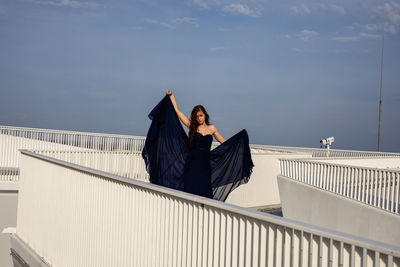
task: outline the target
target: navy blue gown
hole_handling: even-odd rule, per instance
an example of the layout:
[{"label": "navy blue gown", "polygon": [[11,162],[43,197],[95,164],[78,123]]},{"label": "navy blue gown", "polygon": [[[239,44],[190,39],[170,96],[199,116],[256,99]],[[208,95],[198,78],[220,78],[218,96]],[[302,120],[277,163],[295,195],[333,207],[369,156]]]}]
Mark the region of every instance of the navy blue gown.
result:
[{"label": "navy blue gown", "polygon": [[189,153],[188,157],[186,161],[185,168],[183,176],[184,187],[184,191],[190,193],[200,195],[205,197],[212,198],[211,177],[210,154],[211,154],[210,150],[213,138],[210,134],[204,136],[201,134],[196,132],[194,138],[194,148],[189,149]]},{"label": "navy blue gown", "polygon": [[196,133],[194,147],[189,149],[188,144],[188,138],[179,120],[169,97],[165,96],[150,113],[149,117],[152,121],[147,134],[145,145],[143,149],[142,154],[148,172],[150,176],[150,182],[156,184],[198,195],[222,201],[225,201],[231,191],[240,185],[248,182],[254,165],[251,158],[248,136],[246,130],[242,130],[211,151],[212,136]]}]

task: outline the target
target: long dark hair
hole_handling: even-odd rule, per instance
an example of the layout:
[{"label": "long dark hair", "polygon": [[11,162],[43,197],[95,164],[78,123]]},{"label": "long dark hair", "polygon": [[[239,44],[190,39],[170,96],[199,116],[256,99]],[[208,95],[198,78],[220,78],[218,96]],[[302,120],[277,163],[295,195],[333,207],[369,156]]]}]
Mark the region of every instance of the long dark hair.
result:
[{"label": "long dark hair", "polygon": [[199,125],[196,119],[196,115],[198,111],[202,111],[204,113],[205,117],[205,121],[206,125],[210,125],[209,120],[209,116],[207,112],[203,106],[202,105],[198,105],[194,107],[191,113],[190,125],[189,130],[189,141],[188,145],[190,149],[191,148],[194,146],[194,137]]}]

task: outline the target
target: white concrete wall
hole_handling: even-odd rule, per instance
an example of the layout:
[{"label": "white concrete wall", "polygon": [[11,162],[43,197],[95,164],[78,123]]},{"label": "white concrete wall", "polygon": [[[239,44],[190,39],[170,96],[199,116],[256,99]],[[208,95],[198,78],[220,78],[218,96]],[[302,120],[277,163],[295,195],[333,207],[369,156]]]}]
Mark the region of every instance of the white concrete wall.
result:
[{"label": "white concrete wall", "polygon": [[11,267],[10,248],[10,238],[8,234],[2,234],[3,229],[9,227],[16,227],[17,213],[17,205],[18,199],[17,192],[15,192],[13,186],[11,191],[6,190],[5,186],[0,187],[0,267]]},{"label": "white concrete wall", "polygon": [[280,195],[282,202],[282,209],[284,217],[295,220],[349,234],[356,235],[368,239],[393,245],[400,248],[400,215],[396,214],[335,194],[294,180],[283,176],[278,176],[278,182]]},{"label": "white concrete wall", "polygon": [[240,186],[231,193],[225,202],[245,207],[256,207],[278,205],[281,203],[276,176],[280,173],[279,158],[298,158],[300,155],[302,158],[311,157],[311,155],[306,155],[302,153],[294,153],[286,154],[282,153],[260,154],[256,154],[252,154],[252,158],[254,165],[253,172],[248,183]]}]

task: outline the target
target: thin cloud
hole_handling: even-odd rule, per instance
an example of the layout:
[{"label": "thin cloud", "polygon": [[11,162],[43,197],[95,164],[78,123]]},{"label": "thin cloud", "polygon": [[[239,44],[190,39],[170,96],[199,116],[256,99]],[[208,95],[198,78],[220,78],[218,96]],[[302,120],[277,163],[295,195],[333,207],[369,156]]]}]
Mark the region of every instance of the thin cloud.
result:
[{"label": "thin cloud", "polygon": [[375,14],[382,19],[393,24],[400,24],[400,3],[390,2],[389,2],[377,7],[374,10]]},{"label": "thin cloud", "polygon": [[356,27],[352,25],[347,25],[349,26],[345,26],[345,29],[349,31],[351,31],[355,30]]},{"label": "thin cloud", "polygon": [[325,3],[311,6],[304,4],[292,6],[291,5],[290,9],[293,13],[301,15],[307,15],[311,13],[313,9],[314,10],[325,10],[330,11],[344,15],[346,12],[344,7],[342,6],[337,5],[333,4],[323,4]]},{"label": "thin cloud", "polygon": [[182,17],[184,18],[178,18],[173,21],[174,22],[172,23],[177,25],[185,23],[195,25],[193,26],[198,26],[198,19],[196,18],[186,17]]},{"label": "thin cloud", "polygon": [[208,9],[208,5],[206,1],[202,0],[192,0],[192,3],[197,6],[203,9]]},{"label": "thin cloud", "polygon": [[168,23],[149,18],[144,19],[145,22],[150,24],[159,25],[166,28],[172,29],[176,29],[179,25],[184,24],[190,24],[196,26],[196,27],[199,26],[197,18],[185,17],[181,18],[177,18]]},{"label": "thin cloud", "polygon": [[223,46],[215,46],[217,47],[212,47],[211,46],[210,51],[214,52],[224,50],[227,48]]},{"label": "thin cloud", "polygon": [[293,13],[302,15],[306,15],[311,13],[311,9],[306,5],[304,4],[302,4],[298,6],[291,6],[290,8]]},{"label": "thin cloud", "polygon": [[250,9],[247,5],[239,4],[231,4],[224,6],[223,9],[224,12],[229,13],[243,15],[254,17],[257,17],[261,15],[261,13],[260,9],[256,10],[254,10]]},{"label": "thin cloud", "polygon": [[296,36],[302,40],[305,41],[307,41],[315,39],[319,36],[319,33],[311,30],[304,29],[303,31],[299,32]]},{"label": "thin cloud", "polygon": [[154,19],[149,18],[145,18],[144,20],[145,22],[150,24],[159,25],[163,27],[171,29],[175,29],[176,27],[176,25],[169,24],[169,23],[162,22]]},{"label": "thin cloud", "polygon": [[338,41],[346,42],[351,41],[368,40],[371,39],[377,39],[381,37],[379,34],[373,34],[361,32],[357,35],[349,36],[343,36],[335,37],[331,38],[331,40]]},{"label": "thin cloud", "polygon": [[397,31],[396,27],[392,24],[385,23],[383,27],[383,29],[385,33],[389,33],[394,35],[398,32]]},{"label": "thin cloud", "polygon": [[[380,21],[380,23],[370,23],[363,25],[356,23],[345,27],[346,30],[358,32],[379,33],[387,33],[393,35],[397,34],[398,29],[400,26],[400,3],[396,3],[392,1],[393,2],[388,2],[378,6],[372,9],[375,20],[377,17]],[[333,39],[337,40],[350,41],[354,41],[362,39],[369,39],[374,38],[375,35],[369,36],[366,38],[361,34],[355,34],[351,36],[336,37]]]},{"label": "thin cloud", "polygon": [[342,15],[343,15],[347,12],[345,12],[345,8],[342,6],[337,5],[333,4],[319,4],[319,8],[321,9],[330,11],[338,13]]},{"label": "thin cloud", "polygon": [[142,30],[145,28],[141,26],[132,26],[132,29],[135,30]]},{"label": "thin cloud", "polygon": [[349,31],[353,31],[357,29],[361,29],[359,28],[363,26],[362,25],[358,23],[353,23],[350,25],[348,25],[344,27],[345,29],[345,30]]},{"label": "thin cloud", "polygon": [[395,35],[400,24],[400,3],[398,3],[391,1],[393,2],[388,2],[382,5],[375,7],[374,11],[375,15],[383,21],[382,23],[381,30],[383,29],[383,32]]},{"label": "thin cloud", "polygon": [[364,40],[367,39],[377,39],[381,37],[379,34],[375,34],[365,33],[361,32],[359,35],[361,40],[362,39]]},{"label": "thin cloud", "polygon": [[365,24],[364,26],[360,25],[354,29],[357,29],[357,31],[361,32],[365,31],[371,33],[383,33],[381,32],[388,33],[394,35],[398,32],[397,31],[396,26],[390,23],[386,22],[385,23],[377,24]]},{"label": "thin cloud", "polygon": [[378,25],[374,24],[366,24],[365,27],[366,30],[369,31],[375,32],[378,31],[379,27]]},{"label": "thin cloud", "polygon": [[146,23],[153,24],[159,24],[161,23],[157,20],[149,18],[145,18],[144,20]]},{"label": "thin cloud", "polygon": [[338,36],[340,37],[335,37],[331,38],[331,40],[338,41],[344,41],[342,42],[349,41],[357,41],[359,37],[357,36]]},{"label": "thin cloud", "polygon": [[49,5],[61,7],[80,8],[95,8],[100,7],[100,5],[94,2],[90,2],[70,0],[63,0],[59,1],[28,1],[37,4],[45,5]]}]

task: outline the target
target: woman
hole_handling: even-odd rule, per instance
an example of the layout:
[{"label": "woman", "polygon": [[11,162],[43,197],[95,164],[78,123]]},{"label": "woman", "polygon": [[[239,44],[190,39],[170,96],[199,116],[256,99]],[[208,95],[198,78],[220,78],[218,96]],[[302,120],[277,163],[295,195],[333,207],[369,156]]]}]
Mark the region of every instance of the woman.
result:
[{"label": "woman", "polygon": [[[179,109],[172,91],[167,90],[165,96],[149,115],[152,122],[147,135],[145,146],[142,153],[152,183],[161,185],[206,197],[224,201],[232,190],[241,184],[246,183],[250,176],[253,165],[249,148],[247,132],[243,130],[227,140],[222,137],[217,128],[209,123],[209,117],[204,107],[199,105],[194,107],[189,120]],[[213,135],[221,145],[210,152]],[[187,136],[178,119],[189,129],[189,139]]]},{"label": "woman", "polygon": [[209,123],[209,116],[204,107],[200,105],[194,107],[191,113],[191,117],[189,120],[179,109],[174,96],[171,90],[167,90],[166,93],[170,98],[177,116],[185,126],[189,128],[189,140],[188,138],[189,155],[187,159],[183,176],[184,186],[184,191],[190,193],[210,198],[212,198],[211,178],[210,157],[210,151],[212,140],[212,136],[222,144],[225,140],[218,131],[217,128]]}]

